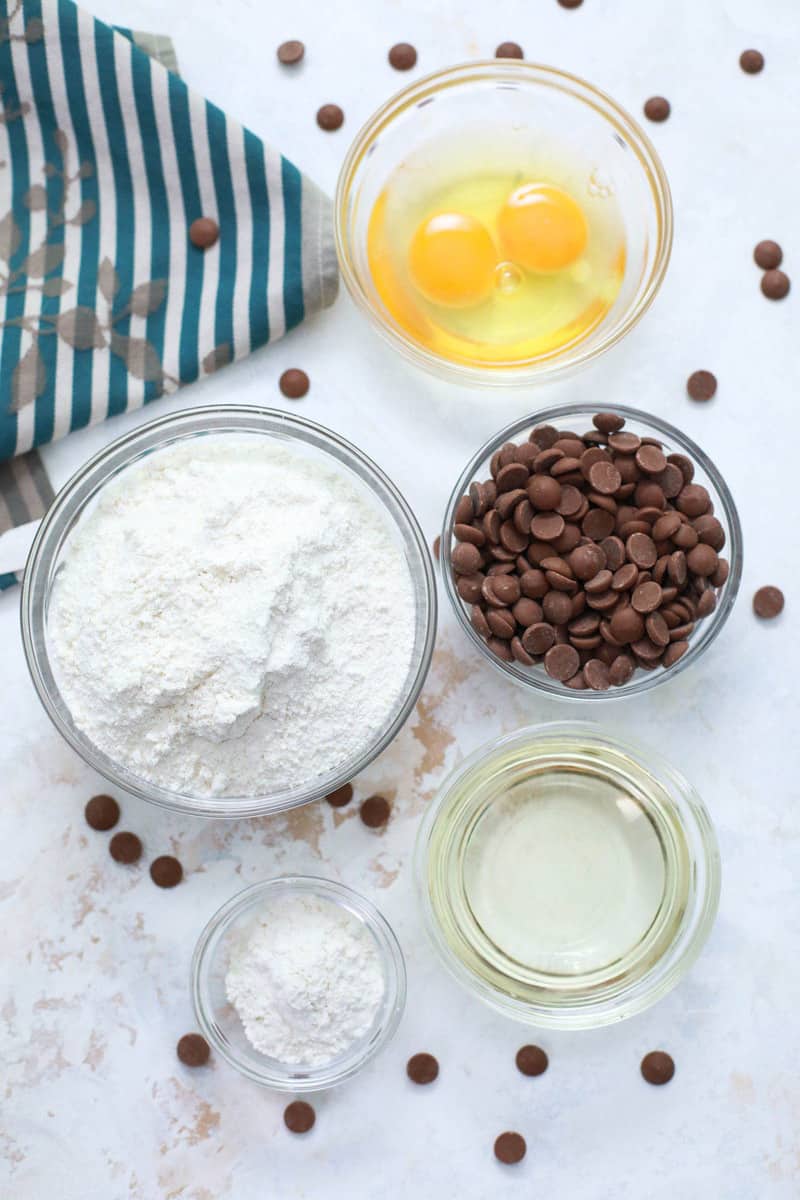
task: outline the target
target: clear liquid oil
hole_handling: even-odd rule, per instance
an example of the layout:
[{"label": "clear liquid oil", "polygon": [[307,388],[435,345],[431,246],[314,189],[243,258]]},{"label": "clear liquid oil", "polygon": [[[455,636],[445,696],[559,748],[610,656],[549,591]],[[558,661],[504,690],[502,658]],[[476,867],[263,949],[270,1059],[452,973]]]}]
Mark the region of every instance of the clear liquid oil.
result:
[{"label": "clear liquid oil", "polygon": [[427,867],[429,902],[449,949],[471,972],[510,995],[535,1000],[574,1000],[621,980],[633,980],[645,973],[670,945],[683,914],[691,884],[689,853],[682,827],[668,792],[644,766],[617,749],[564,739],[536,740],[486,758],[458,780],[436,815],[430,834]]},{"label": "clear liquid oil", "polygon": [[426,145],[395,168],[373,206],[369,224],[367,253],[371,277],[381,302],[404,331],[425,348],[452,361],[502,368],[516,366],[552,355],[582,340],[605,318],[618,294],[625,271],[625,236],[621,212],[612,185],[590,162],[564,156],[563,150],[539,138],[522,139],[509,135],[455,137]]}]

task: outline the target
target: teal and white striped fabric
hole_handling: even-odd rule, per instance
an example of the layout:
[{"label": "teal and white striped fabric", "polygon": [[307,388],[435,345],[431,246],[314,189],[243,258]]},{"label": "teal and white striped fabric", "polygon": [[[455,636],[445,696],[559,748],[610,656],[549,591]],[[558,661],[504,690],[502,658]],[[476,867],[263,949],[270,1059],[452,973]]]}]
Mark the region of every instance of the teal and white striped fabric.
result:
[{"label": "teal and white striped fabric", "polygon": [[[195,92],[123,34],[96,20],[69,0],[0,0],[0,455],[5,460],[83,426],[146,403],[274,339],[335,298],[337,279],[329,200],[286,159]],[[221,227],[218,244],[202,252],[189,243],[188,226],[198,216],[211,216]]]}]

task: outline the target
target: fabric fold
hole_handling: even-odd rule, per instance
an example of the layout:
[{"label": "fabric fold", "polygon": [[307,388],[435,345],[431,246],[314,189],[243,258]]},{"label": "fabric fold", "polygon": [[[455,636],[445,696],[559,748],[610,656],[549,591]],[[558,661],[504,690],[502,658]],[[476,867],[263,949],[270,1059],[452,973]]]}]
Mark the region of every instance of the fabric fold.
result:
[{"label": "fabric fold", "polygon": [[[333,302],[338,287],[330,200],[288,160],[180,80],[170,39],[110,29],[68,0],[26,0],[10,5],[0,25],[0,458],[8,459],[86,425],[142,405],[253,351]],[[190,243],[188,228],[198,217],[210,217],[220,228],[217,242],[203,251]]]}]

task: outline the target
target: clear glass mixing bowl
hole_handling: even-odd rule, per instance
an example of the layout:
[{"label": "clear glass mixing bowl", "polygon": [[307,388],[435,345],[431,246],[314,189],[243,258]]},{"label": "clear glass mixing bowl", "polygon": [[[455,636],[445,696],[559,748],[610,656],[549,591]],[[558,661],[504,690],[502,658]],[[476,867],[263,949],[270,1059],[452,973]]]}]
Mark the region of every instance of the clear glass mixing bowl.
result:
[{"label": "clear glass mixing bowl", "polygon": [[[489,385],[525,385],[547,381],[585,365],[616,344],[635,326],[652,302],[662,282],[670,258],[673,230],[672,201],[664,168],[650,140],[632,117],[608,96],[582,79],[554,68],[521,61],[491,60],[452,67],[426,76],[395,95],[377,111],[356,136],[340,171],[335,202],[336,241],[342,277],[354,300],[380,334],[408,360],[452,381]],[[373,283],[367,258],[367,234],[374,205],[392,173],[431,142],[462,137],[474,130],[512,134],[522,144],[543,134],[575,161],[588,163],[587,177],[599,180],[597,186],[613,188],[626,231],[626,265],[621,288],[609,312],[587,337],[519,365],[478,366],[451,361],[416,342],[387,311]]]},{"label": "clear glass mixing bowl", "polygon": [[695,467],[694,481],[707,489],[714,506],[714,514],[723,526],[726,540],[721,555],[729,560],[730,571],[713,613],[699,621],[689,641],[689,649],[673,666],[649,671],[638,669],[626,684],[603,691],[574,690],[547,675],[543,666],[526,667],[515,661],[505,662],[493,654],[470,622],[470,607],[458,595],[451,565],[451,554],[456,543],[453,534],[455,508],[474,480],[484,481],[490,478],[490,465],[493,454],[509,441],[524,441],[535,426],[551,425],[580,434],[592,429],[592,418],[599,408],[585,404],[571,404],[543,410],[517,420],[496,434],[479,449],[462,472],[448,503],[440,542],[440,565],[444,588],[460,625],[467,636],[492,665],[515,683],[556,698],[594,703],[624,698],[661,685],[695,664],[720,634],[736,600],[742,573],[742,530],[734,500],[720,471],[700,447],[679,430],[659,418],[625,406],[603,404],[602,411],[617,414],[625,419],[625,431],[656,439],[663,445],[665,453],[680,453],[691,459]]},{"label": "clear glass mixing bowl", "polygon": [[[43,705],[58,730],[87,763],[121,789],[162,806],[198,815],[220,817],[247,817],[285,810],[325,796],[356,776],[394,739],[413,709],[429,669],[436,632],[436,592],[430,550],[409,505],[391,481],[365,454],[336,434],[307,420],[264,408],[231,405],[187,410],[155,420],[112,442],[85,465],[61,489],[41,523],[28,558],[21,595],[21,621],[23,645],[32,679]],[[268,795],[215,798],[202,797],[168,790],[138,776],[102,751],[77,726],[59,690],[50,658],[47,634],[49,596],[69,533],[103,487],[142,456],[183,439],[222,434],[260,435],[297,448],[305,455],[331,460],[384,511],[403,548],[413,583],[416,613],[414,646],[406,679],[381,734],[327,774],[312,777],[297,786],[283,788]]]},{"label": "clear glass mixing bowl", "polygon": [[[441,961],[459,983],[498,1012],[537,1027],[580,1029],[612,1024],[646,1009],[673,989],[699,955],[715,920],[720,894],[720,857],[714,830],[703,802],[685,777],[654,750],[606,735],[594,723],[566,722],[527,727],[476,750],[446,779],[424,816],[418,832],[415,855],[416,884],[427,927]],[[574,793],[574,780],[593,780],[616,793],[619,825],[630,826],[635,819],[650,831],[648,842],[634,841],[620,854],[617,869],[606,872],[612,891],[584,895],[582,927],[590,952],[608,944],[604,938],[609,912],[627,912],[634,899],[630,888],[616,882],[630,877],[632,868],[653,876],[652,846],[657,846],[660,876],[653,916],[616,953],[597,956],[590,967],[579,965],[575,941],[565,943],[543,963],[510,951],[476,913],[470,888],[471,860],[483,826],[510,787],[530,778],[531,764],[539,771],[555,771],[564,805]],[[572,827],[564,829],[558,853],[564,857],[563,876],[555,880],[534,917],[548,921],[548,907],[578,903],[574,893],[591,873],[585,856],[600,852],[577,839],[573,850],[574,809],[566,809]],[[534,871],[534,850],[518,827],[511,824],[508,835],[519,843],[526,871]],[[509,874],[488,873],[486,877],[501,897]],[[517,910],[523,932],[528,905]],[[600,792],[584,812],[594,811]]]},{"label": "clear glass mixing bowl", "polygon": [[[403,955],[395,934],[384,917],[366,898],[338,882],[311,876],[285,876],[258,883],[235,895],[213,916],[201,934],[194,953],[191,970],[192,996],[198,1023],[206,1039],[229,1064],[251,1080],[276,1090],[303,1093],[333,1087],[361,1071],[396,1031],[405,1006],[406,973]],[[384,975],[385,989],[383,1000],[367,1033],[328,1064],[306,1067],[283,1063],[257,1051],[248,1041],[238,1014],[227,999],[225,982],[232,940],[276,898],[304,895],[316,896],[340,906],[371,932]]]}]

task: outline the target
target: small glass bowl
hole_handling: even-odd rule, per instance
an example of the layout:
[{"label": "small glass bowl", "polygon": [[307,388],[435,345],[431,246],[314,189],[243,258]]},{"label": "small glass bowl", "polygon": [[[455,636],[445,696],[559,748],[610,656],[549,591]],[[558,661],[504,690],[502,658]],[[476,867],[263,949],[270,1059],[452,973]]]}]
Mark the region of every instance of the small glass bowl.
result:
[{"label": "small glass bowl", "polygon": [[[650,140],[631,116],[606,94],[572,74],[529,62],[490,60],[452,67],[426,76],[395,95],[375,113],[357,135],[340,171],[335,201],[336,242],[342,276],[351,295],[379,333],[408,360],[444,378],[463,383],[524,386],[547,381],[585,365],[620,341],[644,315],[659,289],[669,261],[673,231],[672,201],[664,168]],[[567,346],[519,365],[482,366],[451,361],[415,342],[385,309],[372,280],[367,257],[367,234],[373,206],[391,174],[413,153],[435,138],[464,136],[465,131],[493,126],[522,140],[543,133],[587,162],[603,181],[613,184],[626,232],[626,268],[621,288],[609,313],[587,336]]]},{"label": "small glass bowl", "polygon": [[[687,972],[706,942],[717,912],[720,890],[720,859],[714,828],[699,796],[679,772],[654,751],[604,734],[593,723],[573,722],[530,726],[482,747],[467,758],[445,782],[426,812],[418,832],[415,854],[416,883],[428,931],[445,968],[465,987],[494,1009],[525,1023],[546,1028],[583,1029],[610,1024],[639,1013],[667,994]],[[530,778],[532,765],[539,771],[556,770],[557,795],[570,796],[568,779],[594,779],[611,788],[621,827],[636,817],[649,832],[647,843],[631,840],[627,863],[638,857],[640,873],[651,878],[655,845],[661,877],[651,921],[621,950],[579,970],[575,941],[566,940],[545,966],[528,962],[492,937],[487,923],[475,913],[469,887],[483,821],[511,785]],[[628,912],[632,892],[623,888],[611,897],[578,898],[566,891],[561,900],[584,906],[584,926],[603,948],[602,918],[609,912]],[[591,831],[582,843],[576,836],[573,871],[584,872],[585,854],[602,853]],[[508,835],[524,846],[524,834],[516,825]],[[569,810],[570,831],[576,828],[575,810]],[[484,880],[499,878],[487,865]],[[600,799],[592,793],[591,812]],[[620,878],[627,859],[621,856]]]},{"label": "small glass bowl", "polygon": [[[287,876],[256,883],[234,896],[215,913],[199,937],[192,960],[191,985],[194,1008],[201,1031],[220,1056],[241,1073],[258,1084],[277,1090],[299,1093],[328,1089],[359,1073],[393,1035],[404,1010],[406,994],[406,971],[402,950],[388,922],[370,901],[342,884],[311,876]],[[236,1011],[227,999],[225,985],[231,941],[271,900],[296,895],[314,895],[337,905],[357,919],[373,936],[385,978],[385,995],[370,1030],[344,1053],[322,1066],[309,1067],[286,1064],[262,1054],[249,1043]]]},{"label": "small glass bowl", "polygon": [[457,593],[451,563],[451,555],[455,540],[452,532],[456,505],[473,481],[489,479],[491,457],[506,441],[525,440],[534,427],[547,424],[572,428],[577,435],[593,428],[592,420],[599,406],[572,404],[543,410],[513,422],[481,447],[465,468],[455,487],[447,507],[440,544],[440,566],[445,590],[461,627],[492,665],[517,684],[563,699],[594,702],[625,698],[651,689],[674,677],[696,662],[720,633],[734,605],[741,580],[742,564],[742,532],[737,510],[730,492],[719,470],[703,451],[682,432],[659,418],[628,407],[603,405],[602,411],[617,414],[625,419],[625,431],[657,439],[668,453],[680,453],[691,459],[695,467],[694,481],[706,487],[714,506],[714,514],[723,526],[727,538],[722,554],[730,563],[729,577],[719,594],[717,606],[711,615],[700,620],[689,642],[689,650],[671,667],[646,671],[638,668],[626,684],[603,691],[571,689],[546,674],[543,666],[527,667],[515,661],[505,662],[492,653],[471,624],[469,607]]},{"label": "small glass bowl", "polygon": [[[121,789],[164,807],[203,816],[241,818],[283,811],[323,797],[358,775],[394,739],[413,709],[428,672],[435,638],[437,604],[431,552],[409,505],[388,477],[360,450],[336,434],[312,422],[274,410],[252,406],[230,405],[189,409],[155,420],[115,440],[83,466],[61,489],[40,524],[28,558],[21,594],[21,620],[23,644],[32,679],[43,705],[57,729],[87,763]],[[66,541],[79,518],[106,484],[142,457],[184,439],[223,434],[260,435],[291,446],[308,457],[324,459],[337,466],[384,511],[403,548],[412,579],[416,613],[414,646],[407,676],[382,733],[332,771],[264,796],[210,798],[175,792],[145,780],[101,751],[75,724],[55,679],[48,648],[47,619],[51,589]]]}]

